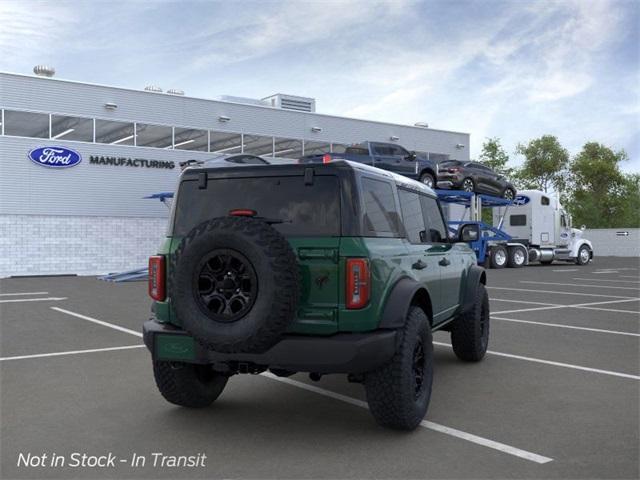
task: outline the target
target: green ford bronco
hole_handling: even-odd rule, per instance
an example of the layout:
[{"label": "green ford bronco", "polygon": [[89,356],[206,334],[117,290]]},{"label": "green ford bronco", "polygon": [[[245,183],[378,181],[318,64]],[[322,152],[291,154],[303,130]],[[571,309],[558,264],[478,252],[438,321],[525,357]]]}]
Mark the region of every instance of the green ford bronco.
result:
[{"label": "green ford bronco", "polygon": [[230,377],[239,373],[258,374],[267,371],[280,377],[308,371],[313,381],[328,373],[346,373],[350,381],[363,383],[371,413],[381,425],[399,429],[414,429],[424,417],[430,400],[433,372],[433,331],[449,330],[454,353],[464,361],[480,361],[488,348],[489,306],[484,269],[477,266],[474,253],[464,242],[478,234],[475,225],[462,226],[459,237],[451,240],[435,193],[422,183],[376,168],[341,160],[326,164],[254,165],[239,167],[190,167],[183,172],[173,204],[168,236],[159,254],[150,259],[149,292],[153,300],[154,318],[144,324],[144,341],[152,355],[155,379],[160,392],[169,402],[186,407],[207,407],[220,395]]}]

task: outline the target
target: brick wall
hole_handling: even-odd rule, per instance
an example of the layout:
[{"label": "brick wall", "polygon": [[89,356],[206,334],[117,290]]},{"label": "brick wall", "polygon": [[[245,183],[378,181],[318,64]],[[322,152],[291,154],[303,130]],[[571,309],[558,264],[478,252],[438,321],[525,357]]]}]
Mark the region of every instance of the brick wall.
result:
[{"label": "brick wall", "polygon": [[167,218],[114,217],[14,215],[0,215],[0,276],[66,274],[93,275],[129,270],[146,266],[148,257],[156,252],[166,234]]}]

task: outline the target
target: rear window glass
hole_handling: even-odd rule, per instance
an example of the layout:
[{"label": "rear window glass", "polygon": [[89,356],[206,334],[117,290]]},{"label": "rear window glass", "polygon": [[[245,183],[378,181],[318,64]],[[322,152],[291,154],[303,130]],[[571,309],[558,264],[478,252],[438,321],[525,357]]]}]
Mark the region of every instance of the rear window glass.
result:
[{"label": "rear window glass", "polygon": [[285,222],[273,224],[274,228],[286,236],[340,236],[340,190],[337,176],[321,176],[315,175],[312,185],[305,185],[303,176],[246,178],[208,179],[207,189],[199,189],[196,179],[181,182],[175,210],[173,234],[177,236],[185,236],[193,227],[212,218],[228,216],[230,209],[254,209],[259,217],[282,220]]},{"label": "rear window glass", "polygon": [[345,153],[355,155],[363,155],[368,156],[369,152],[367,148],[361,147],[347,147]]},{"label": "rear window glass", "polygon": [[374,233],[393,234],[398,233],[398,225],[400,224],[394,198],[393,190],[390,184],[386,182],[367,178],[362,178],[365,216],[364,217],[366,230]]},{"label": "rear window glass", "polygon": [[446,160],[441,162],[438,164],[442,167],[451,167],[458,166],[462,165],[462,162],[457,160]]}]

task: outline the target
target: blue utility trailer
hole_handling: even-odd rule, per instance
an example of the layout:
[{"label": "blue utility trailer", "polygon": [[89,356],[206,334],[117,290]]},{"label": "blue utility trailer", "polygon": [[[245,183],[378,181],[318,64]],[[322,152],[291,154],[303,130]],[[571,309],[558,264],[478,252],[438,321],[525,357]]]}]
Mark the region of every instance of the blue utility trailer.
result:
[{"label": "blue utility trailer", "polygon": [[[526,246],[520,243],[512,242],[512,237],[504,231],[502,227],[508,208],[513,202],[504,198],[471,192],[452,190],[435,190],[441,203],[445,205],[458,205],[458,208],[447,208],[449,230],[456,236],[461,225],[473,224],[478,226],[479,234],[478,239],[468,243],[476,254],[478,263],[494,268],[502,268],[507,267],[518,268],[528,264],[528,252]],[[498,226],[490,225],[482,221],[482,208],[505,207],[499,222]],[[453,219],[452,211],[459,211],[459,220]]]}]

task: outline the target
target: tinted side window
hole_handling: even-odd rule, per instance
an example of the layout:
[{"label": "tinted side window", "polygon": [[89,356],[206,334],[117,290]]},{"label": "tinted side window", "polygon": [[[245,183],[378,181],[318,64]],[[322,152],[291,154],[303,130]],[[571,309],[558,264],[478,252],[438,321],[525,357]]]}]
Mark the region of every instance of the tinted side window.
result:
[{"label": "tinted side window", "polygon": [[541,205],[550,205],[550,199],[548,197],[542,196],[541,199]]},{"label": "tinted side window", "polygon": [[421,204],[420,197],[417,193],[401,189],[398,190],[402,213],[403,221],[408,240],[412,243],[422,243],[420,232],[425,231],[425,227]]},{"label": "tinted side window", "polygon": [[510,218],[510,226],[525,226],[526,224],[526,215],[511,215]]},{"label": "tinted side window", "polygon": [[448,237],[447,230],[445,225],[438,205],[436,199],[424,195],[420,195],[425,224],[427,232],[428,241],[435,242],[442,242],[447,241]]},{"label": "tinted side window", "polygon": [[392,186],[386,182],[363,177],[362,180],[365,216],[364,214],[365,227],[368,231],[378,233],[398,233],[398,216],[396,209]]}]

